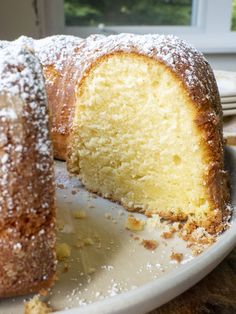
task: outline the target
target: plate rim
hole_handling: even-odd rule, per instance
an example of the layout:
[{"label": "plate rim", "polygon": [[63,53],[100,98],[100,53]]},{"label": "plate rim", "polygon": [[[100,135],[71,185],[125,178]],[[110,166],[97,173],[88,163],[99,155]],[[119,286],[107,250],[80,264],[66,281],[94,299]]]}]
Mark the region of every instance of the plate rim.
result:
[{"label": "plate rim", "polygon": [[[113,313],[137,313],[144,313],[158,307],[166,303],[179,295],[194,285],[198,282],[217,266],[234,247],[236,244],[236,214],[234,211],[230,228],[223,233],[220,237],[220,239],[204,252],[187,263],[182,265],[176,270],[171,271],[171,272],[141,286],[135,289],[101,300],[94,302],[85,306],[53,312],[56,314],[89,314],[102,313],[106,314]],[[162,295],[162,300],[156,303],[155,307],[153,309],[153,301],[158,297],[159,299]],[[173,286],[173,280],[175,283]]]},{"label": "plate rim", "polygon": [[[216,243],[209,247],[201,254],[197,256],[192,260],[176,269],[161,277],[148,282],[133,290],[126,291],[114,296],[99,300],[81,307],[75,307],[71,309],[56,311],[55,314],[95,314],[99,313],[106,314],[116,314],[120,313],[139,314],[145,313],[157,308],[171,300],[187,290],[198,282],[214,269],[230,252],[236,245],[236,202],[232,202],[232,216],[230,222],[230,227],[223,233],[219,237]],[[233,155],[236,160],[236,148],[231,146],[226,146],[224,150]]]}]

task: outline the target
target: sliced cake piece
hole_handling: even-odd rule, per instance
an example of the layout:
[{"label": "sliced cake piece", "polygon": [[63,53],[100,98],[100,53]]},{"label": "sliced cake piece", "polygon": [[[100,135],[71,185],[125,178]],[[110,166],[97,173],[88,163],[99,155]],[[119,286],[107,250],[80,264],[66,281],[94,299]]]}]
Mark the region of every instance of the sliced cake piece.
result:
[{"label": "sliced cake piece", "polygon": [[222,116],[219,94],[213,72],[202,54],[183,41],[173,36],[146,35],[142,36],[127,34],[116,35],[95,40],[87,40],[76,56],[77,60],[71,68],[76,79],[75,100],[71,107],[75,106],[71,132],[68,165],[70,171],[77,174],[87,189],[119,203],[131,211],[158,213],[161,217],[173,220],[187,220],[190,229],[199,226],[203,227],[212,233],[222,230],[222,223],[227,215],[226,210],[229,197],[223,162]]}]

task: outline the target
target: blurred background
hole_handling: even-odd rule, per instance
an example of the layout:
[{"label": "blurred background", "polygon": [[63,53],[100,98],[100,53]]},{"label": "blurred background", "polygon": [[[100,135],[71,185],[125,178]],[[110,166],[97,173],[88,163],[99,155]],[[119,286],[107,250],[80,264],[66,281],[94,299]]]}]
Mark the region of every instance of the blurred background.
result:
[{"label": "blurred background", "polygon": [[214,68],[224,70],[232,70],[236,71],[236,0],[6,0],[8,1],[0,0],[0,40],[11,40],[22,35],[30,36],[37,38],[55,34],[70,34],[82,37],[85,37],[92,33],[113,34],[117,34],[121,32],[129,32],[141,34],[148,33],[171,33],[187,40],[204,53]]}]

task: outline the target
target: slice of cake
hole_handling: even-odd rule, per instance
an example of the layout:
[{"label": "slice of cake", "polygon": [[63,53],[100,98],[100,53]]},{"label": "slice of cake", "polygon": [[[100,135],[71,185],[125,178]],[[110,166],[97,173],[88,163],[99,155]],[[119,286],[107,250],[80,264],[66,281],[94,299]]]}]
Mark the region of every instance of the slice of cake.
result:
[{"label": "slice of cake", "polygon": [[4,49],[0,49],[0,176],[0,298],[37,292],[41,289],[50,287],[54,280],[56,263],[55,246],[55,213],[53,161],[51,142],[49,137],[47,104],[41,66],[31,49],[32,44],[30,40],[18,40],[10,44],[6,44]]},{"label": "slice of cake", "polygon": [[222,116],[219,94],[213,72],[202,54],[183,41],[173,36],[146,35],[142,36],[126,34],[116,36],[102,37],[94,41],[87,39],[70,66],[75,81],[75,101],[70,104],[74,112],[68,160],[68,167],[70,171],[77,174],[87,189],[119,203],[129,210],[156,213],[165,219],[187,221],[190,229],[200,226],[212,233],[222,230],[222,222],[227,215],[226,210],[229,197],[223,162]]}]

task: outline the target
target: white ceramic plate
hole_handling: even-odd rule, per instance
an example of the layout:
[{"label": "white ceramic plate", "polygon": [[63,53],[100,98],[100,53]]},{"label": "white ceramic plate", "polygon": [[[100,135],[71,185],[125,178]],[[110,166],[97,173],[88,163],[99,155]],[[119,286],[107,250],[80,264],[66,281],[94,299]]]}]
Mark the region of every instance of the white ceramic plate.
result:
[{"label": "white ceramic plate", "polygon": [[231,116],[236,114],[236,109],[224,109],[223,107],[223,116]]},{"label": "white ceramic plate", "polygon": [[236,104],[236,94],[235,96],[227,97],[221,97],[221,100],[222,104],[232,103]]},{"label": "white ceramic plate", "polygon": [[[46,299],[59,314],[100,313],[145,313],[164,304],[196,283],[217,266],[236,244],[236,214],[232,219],[230,228],[219,237],[216,243],[194,258],[186,242],[182,240],[176,235],[171,239],[163,239],[160,235],[168,226],[166,222],[160,224],[158,219],[146,219],[143,215],[135,214],[136,217],[142,220],[147,220],[144,231],[134,232],[126,230],[124,226],[128,213],[120,206],[98,197],[95,197],[84,189],[76,178],[68,178],[64,163],[56,162],[56,179],[59,186],[57,190],[57,200],[59,212],[58,217],[59,225],[65,225],[59,235],[59,243],[64,242],[71,245],[71,256],[67,261],[59,263],[60,279],[53,288],[51,293]],[[236,148],[227,148],[226,160],[231,175],[232,195],[232,204],[236,206]],[[14,314],[22,313],[23,307],[23,298],[14,298],[0,301],[0,314]],[[142,239],[154,239],[159,242],[155,251],[146,250],[140,243]],[[74,246],[78,242],[78,238],[84,239],[88,237],[94,241],[93,245],[88,245],[79,249]],[[173,251],[177,253],[183,253],[183,260],[180,264],[170,259],[170,255]],[[86,213],[86,217],[82,219],[75,219],[72,213],[83,209]]]},{"label": "white ceramic plate", "polygon": [[236,109],[236,103],[222,103],[222,106],[223,110],[232,109],[230,110]]},{"label": "white ceramic plate", "polygon": [[232,116],[224,117],[223,128],[224,137],[226,135],[227,137],[227,135],[232,137],[236,137],[236,115]]},{"label": "white ceramic plate", "polygon": [[225,97],[230,96],[235,97],[236,93],[236,72],[214,70],[214,72],[221,97]]}]

